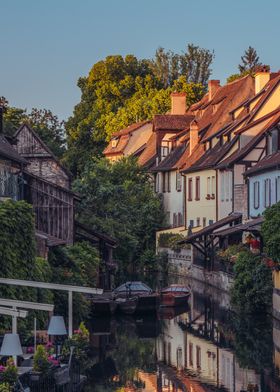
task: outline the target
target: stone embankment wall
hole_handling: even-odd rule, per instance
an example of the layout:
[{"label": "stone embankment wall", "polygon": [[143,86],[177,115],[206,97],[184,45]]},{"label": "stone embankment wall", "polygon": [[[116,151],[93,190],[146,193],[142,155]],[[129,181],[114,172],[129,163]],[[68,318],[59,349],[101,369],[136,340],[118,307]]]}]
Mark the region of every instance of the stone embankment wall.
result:
[{"label": "stone embankment wall", "polygon": [[229,292],[231,286],[233,282],[233,275],[220,271],[207,271],[201,266],[193,264],[193,255],[191,249],[182,249],[179,251],[174,251],[168,248],[158,248],[158,253],[162,252],[166,252],[168,255],[169,269],[169,273],[179,276],[185,277],[189,277],[203,283],[205,283],[220,290],[227,292]]}]

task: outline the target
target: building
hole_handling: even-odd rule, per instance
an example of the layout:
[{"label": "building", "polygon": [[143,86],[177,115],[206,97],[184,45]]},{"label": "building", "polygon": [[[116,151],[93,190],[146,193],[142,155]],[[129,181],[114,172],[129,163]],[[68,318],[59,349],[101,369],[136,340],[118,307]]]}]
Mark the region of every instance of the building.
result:
[{"label": "building", "polygon": [[113,162],[123,157],[132,155],[133,156],[139,157],[146,147],[147,143],[151,136],[153,127],[152,122],[148,121],[143,121],[135,123],[120,131],[113,134],[112,138],[103,152],[106,158]]},{"label": "building", "polygon": [[219,140],[220,134],[233,122],[231,112],[234,108],[252,97],[254,93],[254,80],[251,76],[247,76],[221,87],[217,81],[209,81],[208,93],[203,100],[203,104],[197,105],[190,109],[195,113],[195,120],[190,124],[189,149],[189,156],[182,171],[186,180],[186,196],[185,200],[186,210],[186,226],[190,226],[198,229],[209,225],[218,220],[217,207],[217,180],[215,166],[217,160],[227,154],[229,147],[219,144]]}]

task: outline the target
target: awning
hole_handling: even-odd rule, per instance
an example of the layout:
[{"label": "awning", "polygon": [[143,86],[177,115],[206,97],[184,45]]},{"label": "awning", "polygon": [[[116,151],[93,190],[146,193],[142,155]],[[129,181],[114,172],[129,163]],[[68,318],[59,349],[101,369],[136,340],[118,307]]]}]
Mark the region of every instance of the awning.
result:
[{"label": "awning", "polygon": [[217,230],[223,226],[235,223],[240,223],[242,218],[242,214],[240,213],[234,213],[202,229],[195,233],[190,235],[184,239],[178,242],[178,244],[182,244],[191,243],[195,240],[201,239],[202,237],[210,235],[215,233],[216,236],[216,234],[215,230]]},{"label": "awning", "polygon": [[243,224],[239,224],[232,227],[231,227],[215,232],[215,236],[222,237],[223,237],[240,232],[249,231],[261,232],[260,231],[261,229],[261,225],[264,219],[263,217],[259,217],[254,219]]}]

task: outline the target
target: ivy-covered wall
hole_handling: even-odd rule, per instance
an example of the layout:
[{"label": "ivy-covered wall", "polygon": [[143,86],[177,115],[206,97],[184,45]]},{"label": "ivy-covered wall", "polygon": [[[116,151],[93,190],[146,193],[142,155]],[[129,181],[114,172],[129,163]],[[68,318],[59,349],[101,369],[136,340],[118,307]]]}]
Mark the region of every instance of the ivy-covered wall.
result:
[{"label": "ivy-covered wall", "polygon": [[[5,278],[45,281],[50,281],[52,276],[52,272],[48,262],[41,258],[36,257],[36,251],[34,221],[34,217],[31,205],[23,201],[16,202],[11,200],[0,202],[0,277]],[[53,302],[53,296],[50,291],[23,287],[0,285],[0,298],[14,299],[38,302]],[[10,317],[6,317],[0,316],[0,326],[6,329],[10,324]],[[36,315],[43,324],[47,315],[37,311]],[[33,312],[29,312],[31,323],[31,317],[36,314]]]}]

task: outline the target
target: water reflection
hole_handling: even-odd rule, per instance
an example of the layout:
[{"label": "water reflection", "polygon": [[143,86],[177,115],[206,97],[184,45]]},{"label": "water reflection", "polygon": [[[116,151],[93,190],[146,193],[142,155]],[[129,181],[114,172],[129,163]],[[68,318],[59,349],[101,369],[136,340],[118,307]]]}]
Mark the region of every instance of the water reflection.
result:
[{"label": "water reflection", "polygon": [[280,367],[280,323],[274,321],[273,326],[271,319],[266,314],[254,319],[246,315],[234,315],[229,312],[229,298],[227,294],[204,286],[195,282],[189,282],[192,292],[188,307],[183,309],[166,309],[153,318],[132,317],[92,320],[91,342],[95,355],[93,364],[88,373],[89,379],[88,391],[151,391],[163,392],[179,391],[198,392],[224,390],[232,392],[247,391],[280,391],[279,373]]}]

